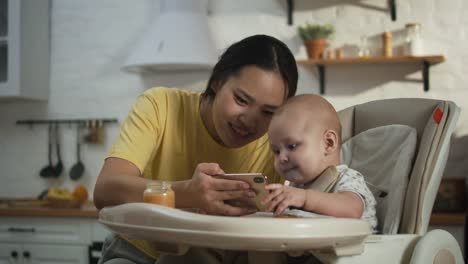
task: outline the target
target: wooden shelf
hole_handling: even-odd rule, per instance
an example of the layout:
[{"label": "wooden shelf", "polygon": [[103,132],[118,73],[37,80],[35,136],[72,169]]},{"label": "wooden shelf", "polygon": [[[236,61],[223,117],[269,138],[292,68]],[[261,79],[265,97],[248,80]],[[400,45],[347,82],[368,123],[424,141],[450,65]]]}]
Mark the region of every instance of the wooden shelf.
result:
[{"label": "wooden shelf", "polygon": [[354,58],[332,59],[306,60],[297,60],[297,64],[301,65],[310,66],[317,66],[319,72],[320,88],[320,94],[325,94],[325,66],[332,65],[357,65],[380,64],[395,64],[420,63],[422,66],[422,70],[424,89],[427,92],[429,89],[429,68],[431,65],[443,62],[447,59],[442,55],[429,55],[427,56],[406,56],[384,57]]},{"label": "wooden shelf", "polygon": [[445,57],[442,55],[432,55],[428,56],[404,56],[388,57],[384,57],[354,58],[332,59],[306,60],[298,60],[297,63],[301,65],[330,65],[353,64],[380,64],[403,63],[421,63],[425,61],[432,65],[433,64],[440,63],[445,61]]}]

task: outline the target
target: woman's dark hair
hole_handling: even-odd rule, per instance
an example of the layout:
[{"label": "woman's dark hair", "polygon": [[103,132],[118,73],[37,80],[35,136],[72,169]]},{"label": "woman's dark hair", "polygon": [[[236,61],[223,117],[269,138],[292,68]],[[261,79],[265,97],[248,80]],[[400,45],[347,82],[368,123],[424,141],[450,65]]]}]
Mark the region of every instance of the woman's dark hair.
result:
[{"label": "woman's dark hair", "polygon": [[265,35],[253,35],[231,45],[221,56],[219,60],[214,67],[206,88],[203,94],[203,98],[214,98],[216,92],[215,90],[223,85],[230,76],[238,74],[241,69],[245,66],[255,66],[264,70],[278,72],[285,83],[287,98],[294,96],[296,92],[297,88],[298,73],[295,58],[287,46],[279,40],[273,37]]}]

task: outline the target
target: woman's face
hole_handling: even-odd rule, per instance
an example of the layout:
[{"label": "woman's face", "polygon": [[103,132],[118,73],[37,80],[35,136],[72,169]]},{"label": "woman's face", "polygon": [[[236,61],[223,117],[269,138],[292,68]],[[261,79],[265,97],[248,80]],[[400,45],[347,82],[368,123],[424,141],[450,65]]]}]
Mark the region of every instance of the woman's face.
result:
[{"label": "woman's face", "polygon": [[215,140],[224,146],[233,148],[243,146],[257,139],[265,134],[273,114],[276,109],[285,101],[286,91],[285,83],[277,72],[266,71],[254,66],[246,66],[240,70],[238,74],[230,77],[222,86],[215,90],[216,94],[213,100],[211,109],[212,117],[211,124],[208,124],[208,129]]}]

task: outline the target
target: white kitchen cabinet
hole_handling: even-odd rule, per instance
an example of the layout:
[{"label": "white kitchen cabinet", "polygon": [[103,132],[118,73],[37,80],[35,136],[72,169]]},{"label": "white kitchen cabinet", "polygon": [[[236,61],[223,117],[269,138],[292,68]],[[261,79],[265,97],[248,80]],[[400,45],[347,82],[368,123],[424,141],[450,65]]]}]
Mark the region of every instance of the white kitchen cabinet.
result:
[{"label": "white kitchen cabinet", "polygon": [[20,257],[21,251],[21,245],[17,244],[14,244],[0,243],[0,264],[8,264],[19,263],[21,260],[21,255]]},{"label": "white kitchen cabinet", "polygon": [[61,246],[33,244],[6,244],[0,243],[0,264],[8,263],[9,264],[49,264],[65,264],[69,263],[78,264],[87,264],[88,260],[82,256],[87,256],[87,248],[82,246],[67,246],[59,245]]},{"label": "white kitchen cabinet", "polygon": [[0,0],[0,98],[47,100],[49,92],[50,45],[50,0]]},{"label": "white kitchen cabinet", "polygon": [[89,264],[90,246],[96,242],[102,242],[109,231],[99,224],[96,219],[82,218],[33,217],[0,217],[0,264],[7,263],[41,264],[52,263],[56,264],[60,263]]}]

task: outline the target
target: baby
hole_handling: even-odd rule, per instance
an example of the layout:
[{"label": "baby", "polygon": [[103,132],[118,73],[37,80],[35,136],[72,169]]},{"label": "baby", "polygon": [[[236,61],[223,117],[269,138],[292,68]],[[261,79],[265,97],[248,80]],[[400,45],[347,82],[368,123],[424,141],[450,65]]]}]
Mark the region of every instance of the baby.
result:
[{"label": "baby", "polygon": [[[362,175],[358,172],[340,163],[341,125],[337,113],[331,104],[322,97],[315,95],[301,95],[292,98],[276,111],[271,121],[268,131],[271,148],[275,155],[275,168],[278,173],[287,180],[286,185],[272,184],[265,186],[271,193],[262,201],[267,207],[267,211],[274,211],[275,215],[279,215],[289,207],[299,208],[305,211],[337,217],[360,218],[366,220],[375,231],[377,224],[375,206],[376,202],[372,193],[368,188]],[[336,181],[331,180],[331,186],[329,192],[316,189],[317,183],[321,177],[329,177],[325,174],[334,174],[338,176]],[[287,182],[290,182],[290,186],[286,186]]]}]

